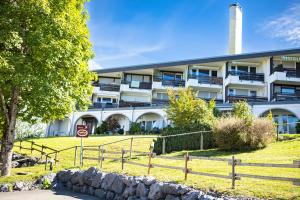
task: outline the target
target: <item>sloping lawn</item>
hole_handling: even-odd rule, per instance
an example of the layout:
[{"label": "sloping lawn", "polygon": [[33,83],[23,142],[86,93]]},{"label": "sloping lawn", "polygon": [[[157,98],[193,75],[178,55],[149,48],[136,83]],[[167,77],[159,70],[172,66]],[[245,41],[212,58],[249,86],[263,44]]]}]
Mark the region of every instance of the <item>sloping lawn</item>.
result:
[{"label": "sloping lawn", "polygon": [[[150,175],[164,181],[173,181],[196,187],[205,190],[215,190],[230,194],[253,196],[262,198],[283,199],[300,199],[300,186],[295,186],[290,182],[262,180],[258,179],[242,178],[242,180],[236,182],[236,190],[231,190],[231,180],[194,175],[188,174],[188,181],[184,181],[184,173],[179,170],[157,168],[153,168]],[[287,140],[271,143],[267,148],[255,151],[247,152],[226,152],[215,149],[200,151],[189,151],[190,155],[226,158],[231,158],[232,154],[243,162],[268,163],[281,163],[290,164],[295,160],[300,160],[300,135],[295,135]],[[289,169],[285,168],[276,168],[254,167],[237,166],[236,171],[238,173],[273,176],[278,176],[296,178],[300,178],[300,168]],[[189,166],[193,171],[206,172],[227,175],[231,172],[231,166],[224,162],[212,161],[193,160],[189,162]],[[132,175],[146,175],[147,171],[146,168],[133,165],[125,164],[125,169],[121,171],[121,164],[119,161],[105,160],[103,164],[103,170],[113,172],[125,173]],[[57,138],[35,139],[35,143],[47,145],[53,148],[61,149],[79,144],[80,140],[76,138],[64,137]],[[46,173],[43,166],[34,166],[20,169],[13,169],[13,175],[20,171],[31,172],[32,174],[20,176],[18,174],[8,178],[0,178],[0,182],[12,181],[20,179],[32,179],[42,174]],[[73,167],[74,157],[74,149],[62,153],[59,156],[60,163],[53,169],[56,171],[65,168],[69,168]],[[124,139],[131,136],[108,136],[104,137],[91,137],[84,140],[84,145],[98,145],[117,140]],[[140,151],[148,151],[153,139],[143,139],[136,137],[133,143],[133,150]],[[180,160],[163,160],[158,158],[154,158],[152,163],[184,167],[184,161]],[[110,145],[105,149],[117,151],[121,151],[122,148],[129,149],[130,143],[130,139],[117,144]],[[148,160],[147,156],[135,158],[134,162],[147,164]],[[85,161],[83,168],[98,165],[98,161]],[[169,154],[166,156],[177,156],[181,157],[186,153],[184,151]],[[99,152],[85,152],[85,156],[90,156],[97,157]],[[120,155],[109,155],[115,157],[120,157]],[[79,166],[79,158],[76,165]]]}]

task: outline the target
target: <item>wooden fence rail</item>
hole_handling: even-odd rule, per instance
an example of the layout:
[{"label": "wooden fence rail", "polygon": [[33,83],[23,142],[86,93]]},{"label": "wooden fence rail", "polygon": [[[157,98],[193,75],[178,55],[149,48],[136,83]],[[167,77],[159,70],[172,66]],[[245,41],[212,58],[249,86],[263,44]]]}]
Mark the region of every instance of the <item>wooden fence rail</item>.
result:
[{"label": "wooden fence rail", "polygon": [[[126,164],[138,166],[147,168],[147,173],[150,174],[152,168],[162,168],[182,171],[184,174],[184,179],[187,180],[189,174],[212,177],[216,178],[229,179],[231,180],[231,186],[233,190],[236,186],[235,182],[243,177],[248,178],[263,179],[268,180],[287,181],[291,182],[295,185],[300,186],[300,178],[294,178],[282,177],[270,176],[256,175],[240,173],[236,172],[236,166],[247,166],[268,167],[291,168],[300,168],[300,160],[293,161],[293,164],[282,164],[260,163],[243,163],[241,159],[237,159],[233,156],[230,158],[218,158],[194,156],[189,156],[188,152],[182,157],[173,157],[167,156],[157,155],[153,153],[151,147],[149,152],[133,151],[132,149],[128,150],[114,151],[106,151],[101,145],[97,150],[99,151],[98,157],[84,157],[84,159],[89,160],[94,160],[99,162],[101,168],[105,159],[110,159],[116,161],[121,161],[121,169],[124,170]],[[195,171],[189,168],[190,162],[193,160],[207,160],[219,162],[226,162],[231,168],[230,172],[226,175],[204,172]],[[169,165],[153,163],[156,158],[164,160],[180,160],[184,161],[183,166],[169,166]],[[135,162],[130,160],[132,153],[136,153],[139,155],[143,155],[148,156],[148,164],[141,163]],[[117,157],[109,156],[111,155],[119,156]],[[93,151],[96,149],[88,149]],[[125,157],[128,153],[129,153],[129,156]]]}]

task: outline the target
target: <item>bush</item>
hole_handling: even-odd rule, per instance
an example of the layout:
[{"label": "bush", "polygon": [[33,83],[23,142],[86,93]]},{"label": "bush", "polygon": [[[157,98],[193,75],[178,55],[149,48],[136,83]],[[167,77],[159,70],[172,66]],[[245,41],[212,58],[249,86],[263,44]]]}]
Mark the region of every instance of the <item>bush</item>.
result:
[{"label": "bush", "polygon": [[227,150],[237,150],[258,149],[264,147],[272,141],[275,136],[275,131],[273,123],[269,119],[265,118],[258,118],[253,120],[251,124],[246,123],[245,119],[234,117],[228,117],[226,118],[221,118],[216,121],[213,131],[214,138],[217,145],[220,149]]},{"label": "bush", "polygon": [[129,133],[130,134],[139,134],[143,131],[142,130],[140,123],[132,122],[130,126]]},{"label": "bush", "polygon": [[103,134],[107,134],[106,133],[108,130],[107,122],[106,121],[102,121],[101,125],[96,128],[95,133],[95,134],[99,135]]},{"label": "bush", "polygon": [[[165,147],[166,153],[169,153],[174,151],[191,150],[196,150],[200,149],[200,142],[201,134],[192,134],[190,135],[182,136],[165,138],[166,145]],[[199,125],[191,125],[190,127],[186,128],[181,128],[168,127],[161,130],[161,135],[163,136],[181,134],[181,133],[197,131],[202,130],[210,130],[210,126],[208,125],[203,125],[197,124]],[[203,144],[205,149],[215,147],[215,145],[212,134],[211,132],[205,132],[207,133],[203,133]],[[159,138],[154,141],[154,151],[157,155],[162,153],[162,149],[163,139]]]},{"label": "bush", "polygon": [[244,119],[247,123],[251,123],[253,121],[254,117],[250,108],[250,107],[248,103],[244,101],[239,101],[233,104],[233,116],[238,117],[236,118]]},{"label": "bush", "polygon": [[299,119],[296,125],[296,133],[300,134],[300,121]]}]

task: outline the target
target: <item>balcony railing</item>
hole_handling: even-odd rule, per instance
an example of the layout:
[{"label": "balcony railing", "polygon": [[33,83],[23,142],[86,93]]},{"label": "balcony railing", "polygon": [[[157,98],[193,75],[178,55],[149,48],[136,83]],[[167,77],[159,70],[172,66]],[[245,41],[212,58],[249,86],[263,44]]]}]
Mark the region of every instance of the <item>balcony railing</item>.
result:
[{"label": "balcony railing", "polygon": [[264,82],[264,74],[262,73],[250,73],[246,72],[234,71],[230,71],[229,70],[228,75],[237,76],[239,76],[239,80],[243,80],[256,81]]},{"label": "balcony railing", "polygon": [[300,101],[300,94],[294,93],[296,94],[288,94],[280,93],[276,93],[273,95],[273,99],[275,99],[277,101]]},{"label": "balcony railing", "polygon": [[118,106],[118,104],[116,103],[105,103],[97,102],[93,102],[93,103],[90,107],[89,105],[89,109],[95,109],[110,108],[117,108]]},{"label": "balcony railing", "polygon": [[167,99],[163,99],[153,98],[152,101],[152,106],[158,106],[169,105],[169,100]]},{"label": "balcony railing", "polygon": [[221,77],[204,76],[202,76],[190,74],[188,76],[189,79],[197,79],[198,81],[198,83],[207,84],[211,84],[222,85],[223,83],[223,78]]},{"label": "balcony railing", "polygon": [[105,91],[118,91],[116,92],[120,91],[120,85],[116,84],[108,84],[100,83],[99,86],[100,86],[100,90]]},{"label": "balcony railing", "polygon": [[232,103],[238,101],[256,102],[263,102],[268,101],[267,97],[255,96],[238,95],[228,95],[228,98],[227,99],[229,103]]},{"label": "balcony railing", "polygon": [[185,80],[167,80],[162,77],[164,76],[153,76],[153,81],[158,82],[162,82],[162,85],[165,86],[180,87],[185,87]]},{"label": "balcony railing", "polygon": [[152,82],[137,82],[138,84],[136,85],[135,86],[133,81],[122,80],[122,84],[128,84],[130,88],[143,89],[152,89]]},{"label": "balcony railing", "polygon": [[151,106],[151,105],[150,101],[149,103],[147,102],[143,102],[127,101],[122,101],[122,99],[119,103],[119,107],[144,107]]},{"label": "balcony railing", "polygon": [[273,71],[276,72],[284,72],[286,73],[286,77],[297,77],[296,69],[293,69],[285,68],[281,65],[277,65],[279,66],[275,67]]}]

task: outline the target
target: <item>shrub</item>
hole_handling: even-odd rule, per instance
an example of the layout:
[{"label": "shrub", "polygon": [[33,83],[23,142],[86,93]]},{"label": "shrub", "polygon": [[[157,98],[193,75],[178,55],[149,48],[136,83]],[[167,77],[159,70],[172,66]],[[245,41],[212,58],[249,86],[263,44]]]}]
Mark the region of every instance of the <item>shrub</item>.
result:
[{"label": "shrub", "polygon": [[96,134],[101,135],[102,134],[106,134],[107,130],[108,132],[107,122],[106,121],[102,121],[101,125],[96,128],[95,133]]},{"label": "shrub", "polygon": [[296,133],[300,134],[300,121],[299,119],[296,125]]},{"label": "shrub", "polygon": [[247,123],[251,123],[253,121],[254,117],[251,111],[250,107],[247,102],[243,101],[239,101],[233,104],[233,116],[246,120]]},{"label": "shrub", "polygon": [[[174,151],[191,150],[196,150],[200,149],[200,142],[201,134],[192,134],[190,135],[181,136],[175,137],[171,137],[165,138],[166,145],[165,147],[166,153],[169,153]],[[203,130],[209,130],[211,126],[207,125],[199,125],[201,124],[196,125],[194,124],[187,128],[182,128],[168,127],[161,130],[161,135],[164,136],[180,134],[182,133]],[[207,132],[203,133],[203,144],[205,149],[215,147],[215,145],[212,134],[211,132]],[[154,152],[158,154],[162,154],[162,149],[163,139],[159,138],[154,141]]]},{"label": "shrub", "polygon": [[46,189],[51,189],[51,183],[49,179],[44,179],[42,183],[42,189],[48,190]]},{"label": "shrub", "polygon": [[114,133],[118,130],[120,129],[120,125],[116,119],[112,117],[109,117],[107,120],[107,130],[112,132]]},{"label": "shrub", "polygon": [[239,118],[235,117],[228,117],[226,118],[221,118],[217,120],[214,126],[213,133],[215,141],[217,145],[220,149],[227,150],[237,150],[256,149],[264,147],[272,141],[275,135],[275,130],[273,124],[270,120],[266,118],[262,118],[254,119],[251,124],[246,123],[244,119]]},{"label": "shrub", "polygon": [[130,126],[129,133],[130,134],[138,134],[142,132],[142,129],[140,123],[132,122]]}]

